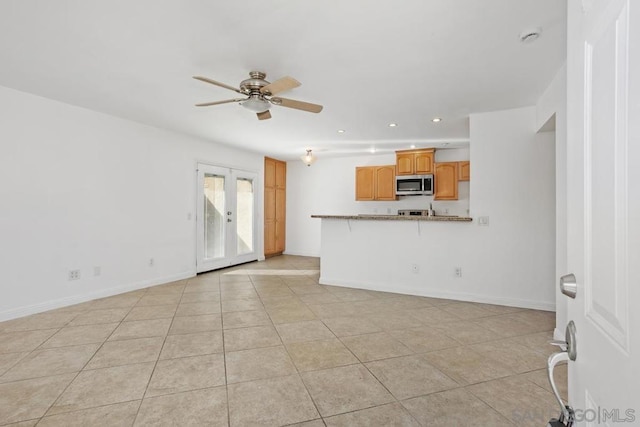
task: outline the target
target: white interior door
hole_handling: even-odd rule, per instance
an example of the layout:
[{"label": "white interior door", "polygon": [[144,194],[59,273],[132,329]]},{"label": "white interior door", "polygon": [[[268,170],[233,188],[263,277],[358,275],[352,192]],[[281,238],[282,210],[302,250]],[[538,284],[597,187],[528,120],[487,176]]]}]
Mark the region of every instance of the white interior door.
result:
[{"label": "white interior door", "polygon": [[568,272],[576,275],[577,293],[575,299],[568,299],[568,317],[576,323],[576,361],[569,362],[569,400],[576,413],[577,425],[640,425],[640,0],[569,0],[568,23]]},{"label": "white interior door", "polygon": [[256,211],[255,194],[257,174],[239,170],[199,164],[197,169],[198,175],[198,200],[196,220],[197,226],[197,272],[202,272],[256,260],[257,256],[256,245]]}]

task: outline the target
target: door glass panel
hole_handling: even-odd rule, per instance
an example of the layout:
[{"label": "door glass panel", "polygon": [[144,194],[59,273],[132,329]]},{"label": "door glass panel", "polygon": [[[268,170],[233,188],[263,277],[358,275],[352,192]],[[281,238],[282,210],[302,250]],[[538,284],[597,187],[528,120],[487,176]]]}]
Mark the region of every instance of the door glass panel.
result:
[{"label": "door glass panel", "polygon": [[253,182],[251,179],[241,178],[236,179],[236,224],[237,246],[237,255],[253,252],[253,221],[254,203]]},{"label": "door glass panel", "polygon": [[225,237],[225,177],[212,174],[204,174],[204,210],[203,214],[204,222],[204,241],[205,259],[225,257]]}]

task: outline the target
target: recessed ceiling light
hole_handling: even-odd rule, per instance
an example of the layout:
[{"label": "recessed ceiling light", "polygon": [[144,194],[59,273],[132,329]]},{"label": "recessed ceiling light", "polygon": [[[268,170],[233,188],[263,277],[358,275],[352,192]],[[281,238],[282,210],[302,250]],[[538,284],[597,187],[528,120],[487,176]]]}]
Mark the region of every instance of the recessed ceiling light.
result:
[{"label": "recessed ceiling light", "polygon": [[437,123],[441,122],[443,120],[439,117],[436,117],[432,119],[432,122]]},{"label": "recessed ceiling light", "polygon": [[376,148],[374,147],[373,146],[370,150],[371,153],[375,153],[376,152]]},{"label": "recessed ceiling light", "polygon": [[341,129],[337,130],[337,133],[345,133],[345,130]]},{"label": "recessed ceiling light", "polygon": [[413,149],[417,147],[415,146],[417,145],[413,144],[409,147]]},{"label": "recessed ceiling light", "polygon": [[396,123],[389,123],[389,125],[387,126],[392,127],[396,127],[399,125]]}]

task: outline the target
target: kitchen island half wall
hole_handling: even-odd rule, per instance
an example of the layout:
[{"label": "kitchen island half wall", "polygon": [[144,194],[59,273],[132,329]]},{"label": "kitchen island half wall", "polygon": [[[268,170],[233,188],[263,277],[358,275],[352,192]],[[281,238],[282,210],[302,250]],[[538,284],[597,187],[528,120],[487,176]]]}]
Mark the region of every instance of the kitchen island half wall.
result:
[{"label": "kitchen island half wall", "polygon": [[[433,217],[415,217],[388,215],[311,215],[321,220],[321,284],[440,298],[487,303],[545,310],[554,310],[554,304],[541,289],[548,286],[544,283],[536,283],[536,265],[523,258],[522,265],[503,265],[501,255],[482,250],[483,240],[492,238],[486,227],[480,227],[472,218],[439,216]],[[520,271],[521,276],[514,275],[514,271]],[[504,247],[505,252],[514,248]]]}]

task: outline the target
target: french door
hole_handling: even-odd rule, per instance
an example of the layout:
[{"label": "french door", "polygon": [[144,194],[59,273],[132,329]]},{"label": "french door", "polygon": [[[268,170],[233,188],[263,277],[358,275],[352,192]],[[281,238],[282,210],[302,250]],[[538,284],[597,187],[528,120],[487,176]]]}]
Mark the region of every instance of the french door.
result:
[{"label": "french door", "polygon": [[203,272],[255,260],[257,259],[256,244],[256,211],[255,194],[257,173],[202,164],[198,164],[197,174],[198,188],[196,223],[197,223],[197,272]]}]

